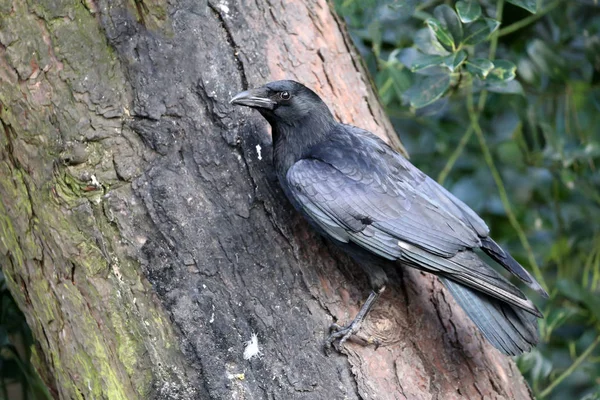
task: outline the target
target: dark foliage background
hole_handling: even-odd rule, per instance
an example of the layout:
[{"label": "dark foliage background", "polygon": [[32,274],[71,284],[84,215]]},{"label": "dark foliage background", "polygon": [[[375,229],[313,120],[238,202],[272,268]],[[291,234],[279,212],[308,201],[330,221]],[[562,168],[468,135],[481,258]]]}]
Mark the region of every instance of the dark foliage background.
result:
[{"label": "dark foliage background", "polygon": [[363,55],[389,114],[414,163],[473,207],[488,223],[495,238],[508,248],[517,259],[531,270],[551,295],[548,301],[530,293],[547,317],[540,324],[542,343],[531,353],[518,358],[518,363],[538,399],[600,399],[600,172],[600,7],[596,1],[537,0],[485,1],[384,1],[336,0],[337,11],[346,19],[356,45]]},{"label": "dark foliage background", "polygon": [[[505,245],[517,259],[529,268],[550,292],[549,300],[533,297],[547,317],[540,324],[542,343],[533,351],[517,360],[538,399],[600,399],[600,172],[600,7],[597,0],[501,0],[497,1],[335,0],[336,9],[346,19],[355,43],[365,58],[382,100],[414,162],[474,208],[489,224],[495,239]],[[22,315],[11,298],[0,273],[0,399],[42,399],[50,397],[29,363],[33,340]]]},{"label": "dark foliage background", "polygon": [[31,363],[33,344],[33,338],[24,316],[19,310],[6,285],[4,276],[0,270],[0,400],[40,400],[51,399],[48,391],[36,372]]}]

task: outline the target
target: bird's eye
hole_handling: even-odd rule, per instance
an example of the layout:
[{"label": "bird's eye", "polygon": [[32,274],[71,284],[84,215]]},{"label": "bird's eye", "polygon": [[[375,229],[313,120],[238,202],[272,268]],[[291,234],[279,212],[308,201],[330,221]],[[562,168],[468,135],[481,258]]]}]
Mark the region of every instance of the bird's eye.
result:
[{"label": "bird's eye", "polygon": [[279,93],[279,97],[283,100],[289,100],[291,98],[291,94],[287,91],[284,91]]}]

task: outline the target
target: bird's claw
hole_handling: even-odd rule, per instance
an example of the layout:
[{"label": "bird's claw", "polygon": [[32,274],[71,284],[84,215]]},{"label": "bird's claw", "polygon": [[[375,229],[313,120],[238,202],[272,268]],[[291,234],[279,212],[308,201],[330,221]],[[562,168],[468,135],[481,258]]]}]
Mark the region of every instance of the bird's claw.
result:
[{"label": "bird's claw", "polygon": [[345,327],[335,323],[330,326],[330,334],[325,342],[325,349],[327,354],[336,341],[338,341],[337,346],[336,345],[338,351],[342,349],[346,341],[359,330],[360,322],[354,321],[352,323]]},{"label": "bird's claw", "polygon": [[370,343],[368,344],[373,344],[374,346],[374,350],[377,351],[382,344],[382,343],[379,339],[375,338],[370,338],[368,342]]},{"label": "bird's claw", "polygon": [[[325,353],[328,355],[333,344],[338,341],[336,348],[339,352],[343,347],[345,342],[352,337],[359,329],[362,322],[375,301],[385,289],[385,285],[376,292],[372,291],[366,301],[361,308],[361,309],[352,322],[346,326],[341,326],[335,323],[330,326],[330,334],[324,344]],[[364,344],[362,345],[375,344],[378,348],[380,343],[377,339],[373,340],[369,339],[370,340],[359,339],[359,343]]]}]

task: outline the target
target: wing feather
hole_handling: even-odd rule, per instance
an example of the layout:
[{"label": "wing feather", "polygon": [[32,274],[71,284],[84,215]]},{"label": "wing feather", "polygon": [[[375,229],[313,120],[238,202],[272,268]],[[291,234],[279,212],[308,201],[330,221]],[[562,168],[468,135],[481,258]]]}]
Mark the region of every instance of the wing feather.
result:
[{"label": "wing feather", "polygon": [[[358,171],[345,168],[345,172],[352,171],[351,177],[330,164],[317,159],[303,159],[294,164],[286,173],[291,195],[313,222],[335,239],[345,243],[352,242],[388,260],[399,260],[421,269],[431,272],[468,286],[541,317],[536,307],[515,287],[480,259],[471,249],[480,246],[480,240],[471,224],[466,224],[437,203],[426,198],[406,182],[395,183],[402,186],[402,193],[398,193],[398,188],[381,178],[367,185]],[[379,189],[373,191],[373,184]]]},{"label": "wing feather", "polygon": [[[340,125],[341,133],[327,145],[319,147],[312,156],[332,166],[353,181],[365,185],[368,189],[368,198],[374,193],[394,198],[390,203],[377,204],[387,215],[379,227],[394,236],[397,232],[412,238],[411,243],[440,256],[449,257],[462,249],[479,247],[500,265],[516,276],[531,288],[547,298],[547,293],[535,279],[515,260],[489,237],[489,229],[485,223],[472,209],[410,163],[406,158],[394,151],[380,139],[368,131],[348,125]],[[384,208],[386,206],[402,210],[402,223],[394,222],[394,213]]]}]

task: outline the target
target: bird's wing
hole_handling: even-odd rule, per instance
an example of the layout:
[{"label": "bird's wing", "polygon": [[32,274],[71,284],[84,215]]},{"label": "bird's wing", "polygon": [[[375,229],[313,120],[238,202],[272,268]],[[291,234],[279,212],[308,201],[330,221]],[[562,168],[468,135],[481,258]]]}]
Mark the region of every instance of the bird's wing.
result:
[{"label": "bird's wing", "polygon": [[314,202],[325,209],[338,207],[335,217],[340,225],[352,231],[361,231],[366,225],[370,225],[392,236],[402,238],[436,255],[450,257],[460,250],[481,246],[478,230],[487,231],[485,224],[480,220],[484,228],[474,229],[457,205],[423,173],[373,135],[354,127],[342,126],[345,130],[327,143],[315,147],[308,158],[298,161],[287,173],[288,184],[294,182],[309,196],[315,196]]},{"label": "bird's wing", "polygon": [[[481,237],[485,237],[489,235],[489,229],[485,222],[467,205],[442,186],[418,169],[405,158],[385,144],[382,140],[370,132],[350,125],[343,125],[343,128],[351,135],[360,138],[359,140],[365,143],[367,148],[375,149],[381,159],[387,164],[391,166],[392,172],[396,172],[395,177],[409,182],[416,189],[439,207],[460,220],[466,225],[470,227]],[[344,168],[343,163],[346,158],[341,158],[338,162],[334,162],[334,166]]]},{"label": "bird's wing", "polygon": [[[386,171],[375,171],[385,166],[373,164],[369,167],[356,163],[342,171],[330,164],[317,159],[303,159],[294,164],[289,170],[286,176],[290,194],[315,223],[334,238],[343,242],[352,242],[382,257],[392,260],[403,260],[418,268],[442,275],[539,315],[534,305],[517,289],[471,252],[464,251],[480,245],[480,240],[475,231],[435,202],[420,193],[408,178],[391,181]],[[479,262],[461,259],[468,254],[476,258]]]},{"label": "bird's wing", "polygon": [[[288,183],[295,198],[316,222],[327,231],[333,230],[339,241],[348,241],[348,234],[362,232],[369,245],[381,247],[383,238],[389,236],[406,240],[432,253],[444,256],[451,256],[460,250],[473,247],[479,244],[479,240],[475,233],[462,222],[431,202],[406,184],[403,188],[388,186],[383,181],[376,182],[378,175],[367,176],[365,170],[341,171],[331,165],[316,159],[304,159],[294,164],[287,174]],[[397,239],[392,244],[395,249],[390,253],[391,258],[396,258]],[[357,178],[358,173],[364,175],[361,179]],[[376,229],[364,229],[370,226]]]},{"label": "bird's wing", "polygon": [[[386,164],[392,173],[391,181],[403,181],[429,201],[459,220],[474,231],[481,241],[480,248],[500,265],[516,276],[534,290],[547,298],[548,294],[528,271],[523,268],[516,260],[489,237],[489,229],[483,220],[468,206],[442,186],[415,167],[405,158],[385,144],[380,138],[365,130],[348,125],[343,125],[346,136],[358,138],[363,144],[362,148],[372,149],[371,154],[360,154],[360,157],[370,157],[384,162],[378,164]],[[353,171],[356,160],[351,158],[331,156],[332,151],[327,151],[323,160],[330,161],[336,168],[342,171]],[[373,150],[376,156],[373,158]]]}]

